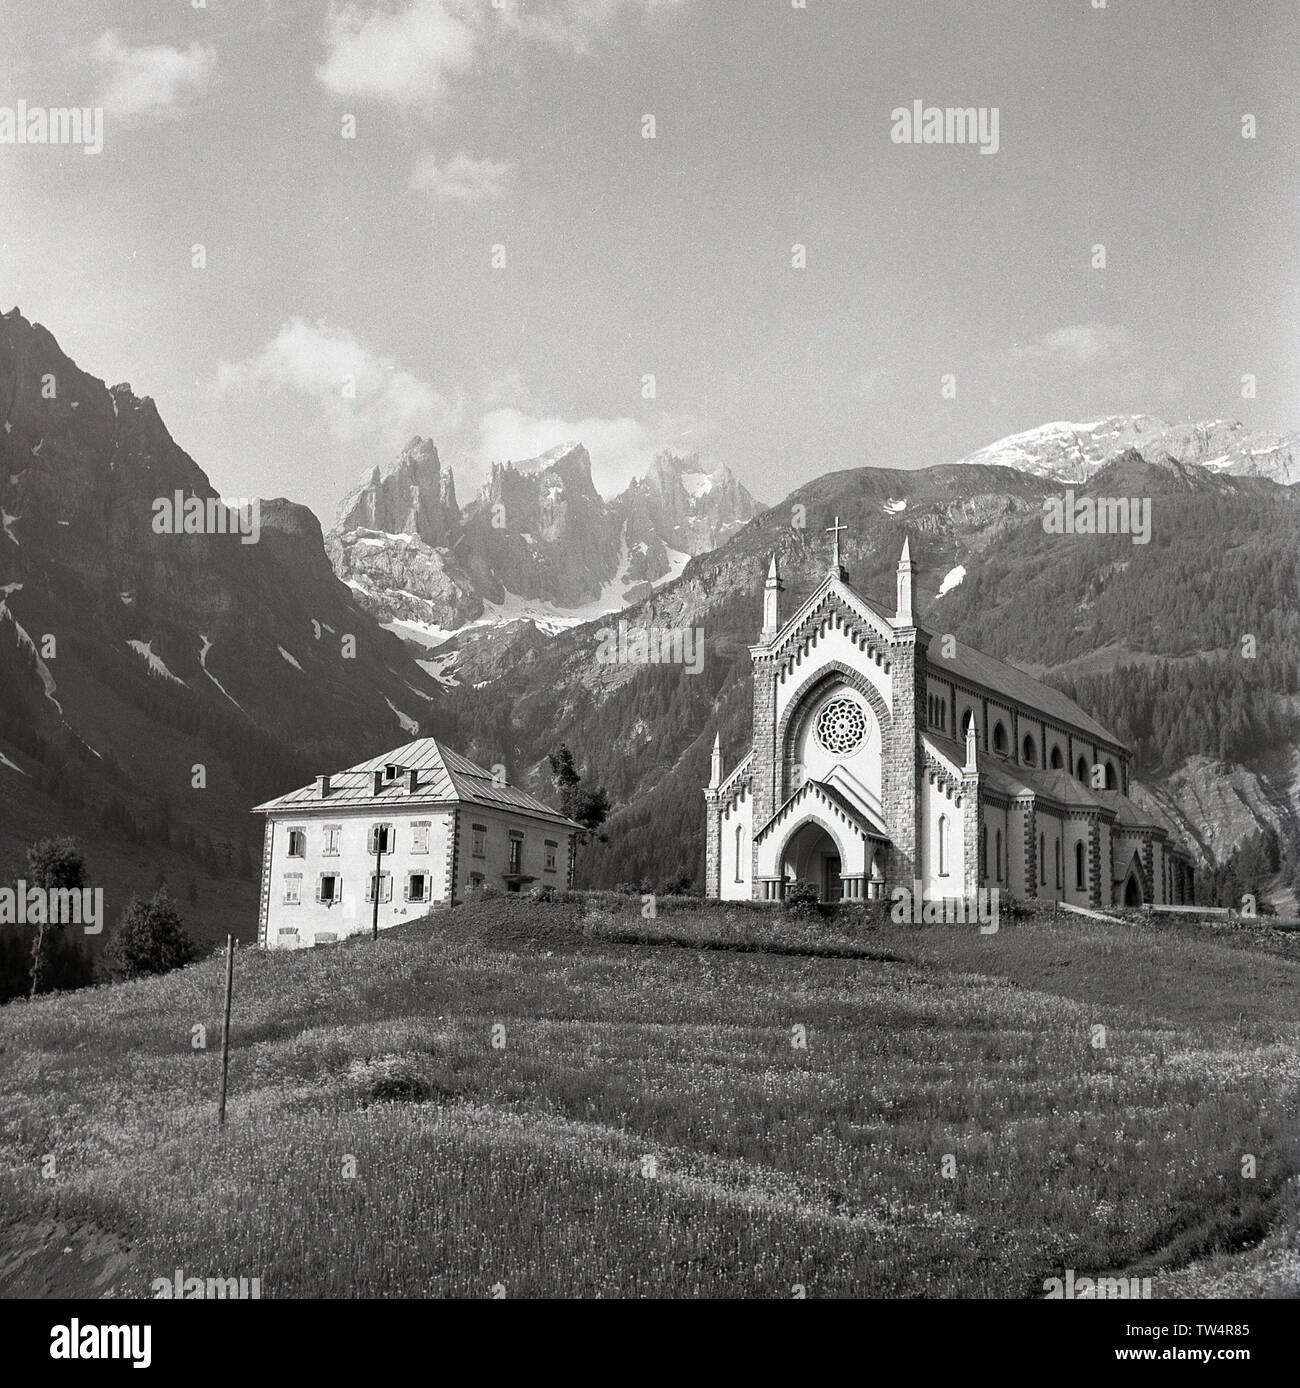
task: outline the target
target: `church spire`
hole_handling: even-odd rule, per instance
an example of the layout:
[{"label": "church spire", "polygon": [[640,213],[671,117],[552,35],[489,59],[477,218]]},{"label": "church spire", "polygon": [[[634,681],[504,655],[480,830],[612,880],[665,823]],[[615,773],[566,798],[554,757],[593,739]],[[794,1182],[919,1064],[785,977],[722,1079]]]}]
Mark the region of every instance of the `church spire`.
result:
[{"label": "church spire", "polygon": [[709,789],[717,789],[721,784],[723,777],[723,765],[720,735],[720,731],[716,733],[711,756],[711,768]]},{"label": "church spire", "polygon": [[763,622],[761,641],[771,641],[777,634],[780,626],[780,595],[783,589],[780,577],[777,556],[775,551],[771,556],[768,574],[764,591]]},{"label": "church spire", "polygon": [[977,771],[977,745],[975,720],[972,712],[967,719],[965,729],[965,763],[964,770],[968,775]]},{"label": "church spire", "polygon": [[897,610],[893,625],[901,627],[910,627],[916,623],[913,612],[914,580],[917,567],[911,556],[909,538],[905,537],[897,572]]}]

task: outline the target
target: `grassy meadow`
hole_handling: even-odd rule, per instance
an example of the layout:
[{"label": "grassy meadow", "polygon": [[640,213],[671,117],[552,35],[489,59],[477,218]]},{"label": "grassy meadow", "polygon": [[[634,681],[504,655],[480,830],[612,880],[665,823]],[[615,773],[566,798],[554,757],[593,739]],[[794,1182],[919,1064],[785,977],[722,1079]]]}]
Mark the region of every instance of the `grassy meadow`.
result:
[{"label": "grassy meadow", "polygon": [[260,1277],[263,1297],[326,1296],[863,1296],[1033,1297],[1064,1271],[1151,1276],[1155,1295],[1294,1294],[1300,1285],[1300,936],[1136,919],[1119,926],[1040,910],[982,936],[975,927],[899,925],[858,912],[826,920],[687,901],[662,902],[656,919],[642,919],[639,900],[598,897],[551,903],[489,898],[386,933],[300,953],[237,953],[228,1126],[215,1129],[224,962],[216,957],[161,978],[0,1007],[0,1294],[148,1295],[155,1276]]}]

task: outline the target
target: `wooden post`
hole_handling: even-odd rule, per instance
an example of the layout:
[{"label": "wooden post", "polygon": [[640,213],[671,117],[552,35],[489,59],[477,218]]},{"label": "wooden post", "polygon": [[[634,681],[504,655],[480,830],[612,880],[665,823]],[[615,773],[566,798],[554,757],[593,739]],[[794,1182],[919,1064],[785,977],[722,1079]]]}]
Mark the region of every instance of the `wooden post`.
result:
[{"label": "wooden post", "polygon": [[382,887],[382,876],[381,872],[383,833],[380,829],[376,834],[376,845],[372,921],[372,941],[378,941],[378,928],[379,906]]},{"label": "wooden post", "polygon": [[227,959],[226,982],[222,1037],[222,1059],[218,1127],[223,1127],[225,1121],[229,1055],[230,1024],[233,986],[233,959],[234,937],[228,933],[227,940]]}]

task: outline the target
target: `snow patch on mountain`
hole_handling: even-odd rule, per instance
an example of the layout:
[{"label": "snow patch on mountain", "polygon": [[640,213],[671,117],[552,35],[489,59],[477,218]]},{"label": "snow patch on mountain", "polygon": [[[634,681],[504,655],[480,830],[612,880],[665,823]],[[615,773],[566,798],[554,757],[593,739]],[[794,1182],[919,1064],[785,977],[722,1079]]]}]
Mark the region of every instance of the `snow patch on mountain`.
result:
[{"label": "snow patch on mountain", "polygon": [[243,712],[242,706],[229,693],[215,676],[207,669],[206,662],[207,655],[212,648],[212,644],[206,635],[200,634],[202,645],[199,657],[201,666],[205,674],[225,697],[233,704]]},{"label": "snow patch on mountain", "polygon": [[390,709],[397,717],[401,729],[413,737],[419,737],[419,722],[400,711],[385,695],[385,701]]},{"label": "snow patch on mountain", "polygon": [[136,640],[128,640],[126,644],[132,648],[138,654],[145,659],[152,673],[159,675],[176,683],[187,687],[186,682],[172,673],[163,660],[152,651],[152,642],[143,642]]},{"label": "snow patch on mountain", "polygon": [[714,478],[712,474],[701,472],[681,472],[680,479],[684,489],[693,500],[697,500],[703,495],[713,489],[714,483]]},{"label": "snow patch on mountain", "polygon": [[8,606],[8,600],[11,594],[21,590],[23,585],[18,583],[12,583],[0,588],[0,620],[6,618],[12,622],[21,645],[30,653],[42,684],[45,697],[53,704],[62,719],[63,711],[61,705],[55,696],[57,685],[35,642],[19,622]]},{"label": "snow patch on mountain", "polygon": [[967,571],[964,565],[958,565],[948,571],[941,583],[935,598],[941,597],[956,587],[964,580]]},{"label": "snow patch on mountain", "polygon": [[293,655],[282,646],[277,644],[277,649],[282,658],[296,669],[302,672],[302,667]]}]

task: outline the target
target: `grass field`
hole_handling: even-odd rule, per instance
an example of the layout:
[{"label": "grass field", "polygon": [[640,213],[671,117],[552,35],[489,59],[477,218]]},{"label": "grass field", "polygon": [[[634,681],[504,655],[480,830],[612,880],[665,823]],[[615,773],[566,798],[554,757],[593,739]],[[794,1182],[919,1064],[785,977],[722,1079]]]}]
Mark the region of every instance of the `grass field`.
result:
[{"label": "grass field", "polygon": [[[228,1126],[215,1131],[223,962],[214,958],[163,978],[0,1007],[0,1204],[0,1292],[145,1295],[156,1276],[260,1277],[262,1296],[751,1296],[1034,1296],[1063,1271],[1151,1276],[1154,1295],[1294,1295],[1300,1285],[1300,938],[1169,922],[1115,925],[1040,912],[984,937],[975,928],[811,919],[696,903],[662,903],[657,919],[642,920],[638,901],[537,904],[498,898],[369,938],[296,954],[238,954]],[[193,1028],[206,1027],[207,1050],[193,1049]]]}]

